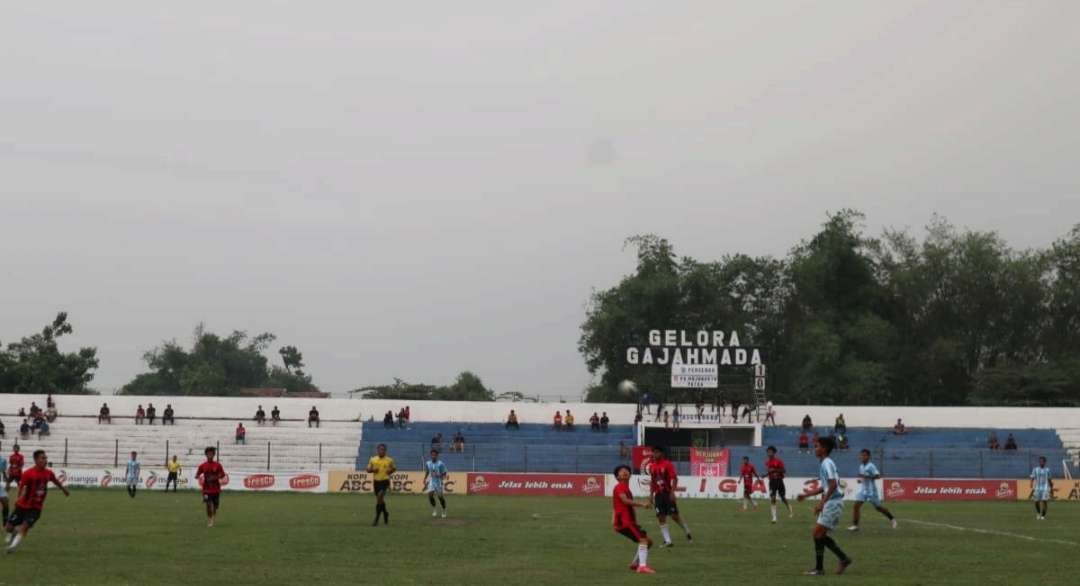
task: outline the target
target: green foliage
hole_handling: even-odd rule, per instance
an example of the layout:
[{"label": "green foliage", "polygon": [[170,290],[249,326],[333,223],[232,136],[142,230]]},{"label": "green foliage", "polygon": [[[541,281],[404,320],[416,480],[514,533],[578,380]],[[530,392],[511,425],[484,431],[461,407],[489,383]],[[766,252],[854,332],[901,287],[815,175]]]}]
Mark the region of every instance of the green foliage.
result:
[{"label": "green foliage", "polygon": [[[953,405],[974,404],[1080,404],[1080,290],[1080,225],[1044,251],[1013,250],[997,233],[958,229],[935,216],[921,241],[903,231],[887,230],[880,239],[866,236],[861,213],[847,209],[829,216],[819,232],[795,246],[783,260],[730,255],[713,262],[679,259],[668,241],[653,235],[633,237],[626,242],[637,247],[637,270],[610,289],[593,292],[578,345],[588,367],[600,380],[586,391],[588,401],[635,400],[615,391],[618,381],[630,379],[662,400],[689,400],[689,393],[675,394],[670,388],[670,366],[627,366],[624,354],[626,347],[640,344],[649,329],[736,330],[744,335],[742,345],[764,347],[770,374],[769,397],[784,403]],[[734,394],[743,401],[750,397],[747,380]]]},{"label": "green foliage", "polygon": [[40,333],[23,338],[18,342],[8,344],[6,350],[0,343],[0,393],[20,393],[91,394],[95,392],[86,386],[94,377],[94,371],[99,365],[95,347],[84,347],[75,352],[65,353],[59,350],[58,339],[74,332],[65,312],[59,312],[51,324],[45,326]]},{"label": "green foliage", "polygon": [[174,340],[166,342],[143,355],[151,372],[139,374],[121,390],[121,394],[142,395],[205,395],[224,396],[237,395],[241,389],[263,387],[284,388],[290,392],[316,390],[311,377],[302,371],[302,354],[293,346],[283,347],[280,352],[286,367],[270,366],[264,353],[277,337],[267,332],[251,338],[244,332],[236,331],[223,337],[208,331],[201,324],[195,328],[191,350],[185,349]]},{"label": "green foliage", "polygon": [[470,371],[464,371],[458,375],[454,382],[448,386],[438,386],[408,383],[395,377],[393,384],[361,387],[351,392],[364,394],[364,398],[381,399],[410,400],[480,401],[495,401],[495,393],[484,385],[480,377]]}]

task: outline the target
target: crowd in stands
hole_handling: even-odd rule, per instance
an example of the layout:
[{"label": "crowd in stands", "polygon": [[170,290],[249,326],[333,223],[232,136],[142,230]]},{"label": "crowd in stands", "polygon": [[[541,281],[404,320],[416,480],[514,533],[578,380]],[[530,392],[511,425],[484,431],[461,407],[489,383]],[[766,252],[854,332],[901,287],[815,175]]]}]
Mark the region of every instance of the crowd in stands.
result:
[{"label": "crowd in stands", "polygon": [[[465,451],[465,438],[460,429],[455,434],[451,441],[450,447],[450,451],[461,453]],[[443,435],[441,432],[437,432],[432,438],[430,444],[432,450],[443,451],[444,447]]]},{"label": "crowd in stands", "polygon": [[[553,426],[556,431],[575,431],[575,417],[569,409],[566,409],[566,414],[564,418],[561,411],[557,410],[553,418]],[[596,432],[607,432],[610,424],[610,419],[605,411],[600,415],[595,411],[589,419],[590,430]],[[518,420],[515,412],[511,410],[506,426],[508,429],[511,427],[518,429]]]},{"label": "crowd in stands", "polygon": [[[404,408],[400,409],[396,415],[397,422],[396,426],[403,429],[406,427],[410,420],[411,416],[411,410],[409,406],[405,406]],[[393,411],[389,410],[384,414],[383,421],[384,427],[389,428],[395,427],[395,415]]]},{"label": "crowd in stands", "polygon": [[[58,416],[56,405],[50,393],[46,398],[46,408],[44,409],[37,405],[36,401],[32,401],[29,409],[20,408],[17,415],[22,421],[18,428],[20,436],[25,439],[36,433],[40,436],[46,436],[50,434],[50,427],[55,421]],[[6,437],[6,427],[0,420],[0,438]]]},{"label": "crowd in stands", "polygon": [[[771,401],[767,401],[764,407],[764,418],[756,404],[742,402],[734,398],[729,401],[718,393],[714,402],[706,403],[704,395],[699,395],[693,404],[694,414],[689,416],[680,404],[672,405],[670,409],[666,409],[663,400],[654,401],[650,393],[644,392],[638,405],[634,423],[643,422],[643,414],[653,415],[652,406],[656,407],[654,422],[663,423],[667,429],[679,429],[681,423],[695,416],[697,421],[714,420],[722,422],[727,418],[730,409],[730,423],[745,423],[764,422],[767,426],[770,422],[776,426],[775,409]],[[705,413],[707,404],[711,412],[708,417]]]}]

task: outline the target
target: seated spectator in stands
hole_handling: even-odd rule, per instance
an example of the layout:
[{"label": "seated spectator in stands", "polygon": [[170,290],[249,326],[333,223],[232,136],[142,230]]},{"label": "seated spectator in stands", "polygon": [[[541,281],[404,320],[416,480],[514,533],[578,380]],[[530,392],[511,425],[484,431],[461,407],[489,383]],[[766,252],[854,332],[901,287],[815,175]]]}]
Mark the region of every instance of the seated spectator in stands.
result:
[{"label": "seated spectator in stands", "polygon": [[35,417],[40,413],[41,409],[36,404],[36,402],[32,402],[29,412],[29,416],[31,417]]},{"label": "seated spectator in stands", "polygon": [[149,425],[153,425],[156,415],[156,409],[151,402],[150,404],[149,402],[146,413],[148,422]]},{"label": "seated spectator in stands", "polygon": [[142,405],[139,404],[136,411],[135,418],[135,424],[138,425],[143,423],[145,419],[145,411]]},{"label": "seated spectator in stands", "polygon": [[20,427],[20,434],[23,439],[27,439],[30,435],[31,431],[31,427],[27,419],[23,419],[23,421]]},{"label": "seated spectator in stands", "polygon": [[988,443],[988,448],[991,450],[998,450],[1002,448],[997,437],[995,431],[991,430],[989,434]]},{"label": "seated spectator in stands", "polygon": [[842,413],[837,416],[834,425],[834,432],[839,436],[845,434],[847,430],[846,425],[843,414]]},{"label": "seated spectator in stands", "polygon": [[806,414],[802,421],[801,427],[803,431],[809,432],[813,426],[812,420],[808,414]]},{"label": "seated spectator in stands", "polygon": [[174,411],[171,404],[167,404],[167,405],[163,413],[162,421],[162,425],[170,424],[175,425]]},{"label": "seated spectator in stands", "polygon": [[281,418],[280,416],[280,412],[276,404],[271,411],[271,417],[272,425],[276,426],[278,422],[280,422]]},{"label": "seated spectator in stands", "polygon": [[254,421],[259,425],[263,425],[265,422],[266,416],[262,406],[258,405],[257,411],[255,412]]},{"label": "seated spectator in stands", "polygon": [[774,427],[777,425],[775,419],[775,411],[774,406],[771,400],[766,402],[766,414],[765,418],[764,425],[767,425],[771,421]]},{"label": "seated spectator in stands", "polygon": [[464,451],[465,443],[465,439],[460,430],[458,430],[453,439],[452,444],[453,450],[460,453]]},{"label": "seated spectator in stands", "polygon": [[670,418],[668,410],[664,410],[661,415],[661,419],[665,428],[666,429],[670,429]]},{"label": "seated spectator in stands", "polygon": [[1017,450],[1018,446],[1016,441],[1012,433],[1009,433],[1004,446],[1004,450]]},{"label": "seated spectator in stands", "polygon": [[40,411],[39,411],[35,417],[33,417],[31,424],[32,428],[35,432],[39,431],[45,422],[44,418]]},{"label": "seated spectator in stands", "polygon": [[49,406],[45,412],[45,416],[46,420],[50,423],[54,422],[58,415],[57,411],[55,406]]},{"label": "seated spectator in stands", "polygon": [[110,410],[107,403],[103,403],[103,404],[99,411],[98,423],[106,422],[111,423],[111,419]]},{"label": "seated spectator in stands", "polygon": [[314,422],[315,427],[320,427],[320,420],[319,413],[316,407],[314,405],[309,412],[308,421],[308,427],[310,428]]},{"label": "seated spectator in stands", "polygon": [[608,431],[608,428],[610,420],[605,410],[602,414],[600,420],[600,430],[604,432]]},{"label": "seated spectator in stands", "polygon": [[520,429],[519,425],[518,418],[514,410],[512,409],[509,414],[505,426],[506,429],[511,429],[511,428],[516,430]]},{"label": "seated spectator in stands", "polygon": [[392,410],[388,410],[385,414],[383,420],[384,428],[394,428],[394,418]]},{"label": "seated spectator in stands", "polygon": [[39,438],[50,435],[50,426],[47,420],[43,418],[39,420],[41,421],[38,431]]},{"label": "seated spectator in stands", "polygon": [[553,424],[554,429],[561,431],[563,427],[563,418],[561,412],[557,410],[554,417]]},{"label": "seated spectator in stands", "polygon": [[896,424],[894,425],[893,432],[896,435],[903,435],[907,433],[906,426],[903,424],[902,419],[898,418]]},{"label": "seated spectator in stands", "polygon": [[600,427],[599,418],[598,414],[595,411],[589,420],[591,431],[599,431]]},{"label": "seated spectator in stands", "polygon": [[442,451],[443,436],[441,432],[437,432],[432,438],[430,443],[431,445],[431,449]]},{"label": "seated spectator in stands", "polygon": [[235,444],[246,444],[246,430],[241,422],[238,423],[235,433]]},{"label": "seated spectator in stands", "polygon": [[564,420],[566,431],[574,431],[574,427],[575,419],[570,410],[566,409],[566,415]]},{"label": "seated spectator in stands", "polygon": [[47,395],[46,403],[46,407],[49,408],[55,408],[55,404],[51,394]]},{"label": "seated spectator in stands", "polygon": [[18,417],[26,418],[27,416],[25,409],[26,408],[20,407],[18,413]]},{"label": "seated spectator in stands", "polygon": [[402,429],[406,429],[406,424],[405,411],[403,407],[397,414],[398,427]]},{"label": "seated spectator in stands", "polygon": [[404,408],[403,413],[405,422],[408,423],[411,421],[411,409],[408,405]]}]

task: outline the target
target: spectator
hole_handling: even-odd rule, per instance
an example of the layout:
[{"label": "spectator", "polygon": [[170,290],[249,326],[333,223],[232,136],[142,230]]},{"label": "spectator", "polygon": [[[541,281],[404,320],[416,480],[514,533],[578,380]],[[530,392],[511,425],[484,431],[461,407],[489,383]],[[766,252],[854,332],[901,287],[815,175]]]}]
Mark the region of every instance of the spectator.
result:
[{"label": "spectator", "polygon": [[1004,446],[1004,450],[1017,450],[1018,446],[1014,437],[1012,433],[1009,433]]},{"label": "spectator", "polygon": [[151,402],[150,404],[149,402],[146,413],[148,422],[149,425],[153,425],[156,415],[156,409]]},{"label": "spectator", "polygon": [[50,425],[46,419],[43,418],[39,420],[41,425],[38,428],[38,432],[39,438],[50,435]]},{"label": "spectator", "polygon": [[111,419],[110,410],[107,403],[103,403],[103,404],[99,411],[98,423],[106,422],[111,424]]},{"label": "spectator", "polygon": [[739,417],[739,410],[740,404],[739,400],[733,398],[731,402],[731,407],[732,423],[738,423]]},{"label": "spectator", "polygon": [[837,416],[834,425],[834,432],[839,436],[845,435],[847,430],[846,425],[843,414],[842,413]]},{"label": "spectator", "polygon": [[561,431],[563,427],[563,418],[561,412],[557,410],[554,417],[553,424],[554,430]]},{"label": "spectator", "polygon": [[722,421],[722,420],[726,415],[727,407],[727,403],[718,392],[716,403],[720,414],[718,419]]},{"label": "spectator", "polygon": [[670,429],[670,421],[669,412],[665,409],[660,415],[665,429]]},{"label": "spectator", "polygon": [[464,451],[465,445],[465,439],[463,435],[459,429],[452,440],[454,451],[461,453]]},{"label": "spectator", "polygon": [[139,404],[136,411],[135,418],[135,424],[137,425],[142,424],[145,420],[145,411],[142,405]]},{"label": "spectator", "polygon": [[676,403],[672,411],[672,422],[674,430],[680,430],[680,422],[681,416],[680,412],[679,405]]},{"label": "spectator", "polygon": [[638,410],[635,415],[634,424],[635,426],[641,423],[643,419],[643,416],[641,410]]},{"label": "spectator", "polygon": [[406,428],[405,408],[401,408],[397,414],[398,427],[402,429]]},{"label": "spectator", "polygon": [[384,415],[383,422],[384,428],[394,428],[394,419],[392,410],[388,410]]},{"label": "spectator", "polygon": [[257,411],[255,412],[254,421],[259,425],[263,425],[265,422],[266,416],[262,406],[258,405]]},{"label": "spectator", "polygon": [[506,429],[510,429],[519,430],[519,425],[518,418],[514,410],[512,409],[509,414],[505,426]]},{"label": "spectator", "polygon": [[47,394],[46,404],[47,408],[55,408],[55,404],[51,394]]},{"label": "spectator", "polygon": [[319,413],[316,407],[314,405],[309,412],[308,419],[307,423],[309,428],[314,424],[316,428],[320,427],[320,420]]},{"label": "spectator", "polygon": [[36,402],[32,402],[29,413],[31,417],[35,417],[40,413],[41,409],[36,404]]},{"label": "spectator", "polygon": [[625,460],[631,457],[631,451],[630,447],[626,445],[624,441],[620,440],[619,445],[619,449],[620,459]]},{"label": "spectator", "polygon": [[754,410],[751,404],[748,403],[743,406],[743,412],[742,414],[746,421],[746,423],[751,423],[751,417]]},{"label": "spectator", "polygon": [[406,405],[403,412],[405,422],[408,423],[411,421],[411,410],[410,406]]},{"label": "spectator", "polygon": [[657,400],[656,404],[657,408],[657,412],[655,421],[659,422],[663,420],[664,405],[662,400]]},{"label": "spectator", "polygon": [[893,432],[896,435],[903,435],[907,433],[906,426],[903,424],[902,419],[898,418],[896,424],[894,425]]},{"label": "spectator", "polygon": [[812,429],[813,425],[812,421],[809,415],[807,413],[802,420],[801,427],[803,431],[808,432]]},{"label": "spectator", "polygon": [[21,407],[20,406],[18,413],[18,417],[26,418],[27,416],[25,408]]},{"label": "spectator", "polygon": [[5,428],[5,427],[2,421],[0,421],[0,438],[2,438],[6,437]]},{"label": "spectator", "polygon": [[995,431],[991,430],[989,434],[988,443],[988,448],[991,450],[999,450],[1001,447]]},{"label": "spectator", "polygon": [[574,431],[575,418],[574,417],[568,408],[566,411],[565,421],[564,419],[566,430],[569,431]]},{"label": "spectator", "polygon": [[58,415],[57,411],[55,406],[51,406],[46,409],[45,416],[46,420],[50,423],[54,422]]},{"label": "spectator", "polygon": [[36,432],[40,430],[45,421],[40,411],[38,411],[37,415],[33,417],[32,425],[32,429]]},{"label": "spectator", "polygon": [[697,417],[699,423],[702,419],[704,414],[704,408],[705,406],[703,396],[699,395],[695,405]]},{"label": "spectator", "polygon": [[174,411],[171,404],[167,404],[167,405],[163,413],[162,421],[162,425],[170,424],[175,425]]},{"label": "spectator", "polygon": [[764,425],[766,425],[771,421],[774,427],[777,425],[775,419],[775,411],[774,406],[771,400],[766,402],[766,415]]},{"label": "spectator", "polygon": [[595,411],[589,420],[590,425],[590,429],[595,432],[595,431],[599,431],[600,427],[599,418],[598,414]]},{"label": "spectator", "polygon": [[647,391],[643,393],[642,398],[641,404],[644,408],[645,413],[651,413],[650,407],[651,397],[650,393]]},{"label": "spectator", "polygon": [[846,434],[837,433],[835,438],[836,444],[837,449],[841,450],[845,450],[849,449],[848,442]]},{"label": "spectator", "polygon": [[271,417],[272,425],[276,426],[281,420],[280,411],[275,404],[271,412]]},{"label": "spectator", "polygon": [[24,439],[29,438],[31,431],[31,427],[27,419],[24,418],[22,423],[20,426],[20,436]]},{"label": "spectator", "polygon": [[602,432],[607,432],[610,420],[605,410],[602,414],[600,420],[600,428]]},{"label": "spectator", "polygon": [[442,451],[443,436],[441,432],[437,432],[432,438],[430,444],[431,444],[431,449]]},{"label": "spectator", "polygon": [[235,433],[235,444],[246,444],[246,430],[241,422],[238,423]]}]

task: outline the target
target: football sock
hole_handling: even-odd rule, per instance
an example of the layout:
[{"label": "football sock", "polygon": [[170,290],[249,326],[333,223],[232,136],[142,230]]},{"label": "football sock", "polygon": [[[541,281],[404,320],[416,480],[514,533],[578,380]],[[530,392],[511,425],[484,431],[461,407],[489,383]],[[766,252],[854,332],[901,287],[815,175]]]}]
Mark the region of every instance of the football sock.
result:
[{"label": "football sock", "polygon": [[18,547],[22,540],[23,536],[22,532],[16,532],[14,537],[8,549],[10,550],[14,550]]},{"label": "football sock", "polygon": [[886,510],[882,510],[882,512],[889,520],[893,520],[894,518],[893,514],[890,511]]},{"label": "football sock", "polygon": [[825,547],[827,547],[831,551],[842,561],[846,561],[849,559],[846,555],[839,547],[836,543],[831,536],[826,536],[821,540]]},{"label": "football sock", "polygon": [[773,521],[776,521],[777,517],[777,508],[775,504],[772,504],[770,507],[771,517]]},{"label": "football sock", "polygon": [[429,494],[429,502],[431,506],[434,509],[436,507],[436,503],[435,499],[434,494]]},{"label": "football sock", "polygon": [[662,535],[665,543],[671,543],[671,538],[669,529],[667,524],[660,525]]},{"label": "football sock", "polygon": [[1034,504],[1037,514],[1041,514],[1041,509],[1040,504],[1037,500]]},{"label": "football sock", "polygon": [[445,498],[441,496],[440,495],[439,500],[439,501],[444,512],[445,512],[447,508]]},{"label": "football sock", "polygon": [[685,521],[680,521],[679,524],[682,529],[686,535],[690,535],[690,531],[688,525]]},{"label": "football sock", "polygon": [[824,553],[825,545],[823,539],[814,538],[816,566],[814,567],[819,571],[823,571],[823,565]]},{"label": "football sock", "polygon": [[637,558],[640,566],[647,566],[648,548],[646,544],[639,544],[638,549]]}]

